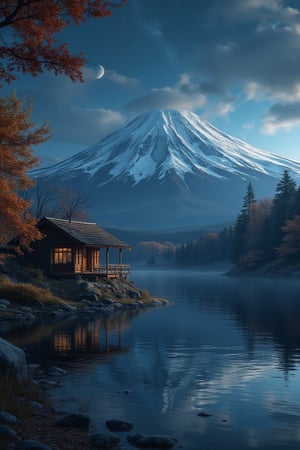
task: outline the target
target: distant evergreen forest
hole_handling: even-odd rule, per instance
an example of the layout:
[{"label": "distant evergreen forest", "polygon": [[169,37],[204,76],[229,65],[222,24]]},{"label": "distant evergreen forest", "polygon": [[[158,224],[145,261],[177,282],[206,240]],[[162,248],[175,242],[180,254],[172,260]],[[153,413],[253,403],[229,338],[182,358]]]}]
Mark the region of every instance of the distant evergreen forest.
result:
[{"label": "distant evergreen forest", "polygon": [[220,232],[208,233],[202,236],[197,240],[176,248],[174,256],[176,265],[181,266],[198,266],[225,261],[233,263],[242,270],[247,271],[256,270],[269,264],[281,266],[294,265],[299,262],[300,252],[300,189],[286,169],[277,185],[274,197],[256,201],[253,185],[249,183],[242,203],[242,207],[233,226],[224,229]]}]

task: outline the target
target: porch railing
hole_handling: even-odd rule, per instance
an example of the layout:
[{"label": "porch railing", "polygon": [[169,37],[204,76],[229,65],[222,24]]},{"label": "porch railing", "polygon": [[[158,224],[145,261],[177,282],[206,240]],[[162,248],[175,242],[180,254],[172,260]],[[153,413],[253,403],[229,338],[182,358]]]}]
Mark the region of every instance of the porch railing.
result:
[{"label": "porch railing", "polygon": [[94,267],[92,270],[93,273],[97,273],[109,275],[126,275],[130,273],[130,265],[118,264],[109,264],[106,266]]}]

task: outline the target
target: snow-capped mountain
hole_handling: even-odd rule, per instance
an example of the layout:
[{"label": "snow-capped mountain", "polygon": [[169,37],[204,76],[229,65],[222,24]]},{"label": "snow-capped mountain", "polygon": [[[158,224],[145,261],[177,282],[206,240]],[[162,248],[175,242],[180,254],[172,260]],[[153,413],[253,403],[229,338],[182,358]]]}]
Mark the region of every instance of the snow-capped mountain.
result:
[{"label": "snow-capped mountain", "polygon": [[102,225],[132,227],[186,226],[206,224],[229,220],[235,217],[237,205],[240,206],[248,181],[252,181],[254,188],[258,195],[273,195],[273,190],[284,169],[288,169],[296,179],[300,180],[300,163],[277,156],[256,148],[222,132],[192,112],[169,110],[160,110],[143,114],[132,121],[126,126],[109,135],[93,146],[51,167],[33,171],[31,175],[37,178],[44,177],[80,187],[93,201],[92,213]]},{"label": "snow-capped mountain", "polygon": [[68,178],[83,173],[92,178],[96,176],[98,172],[106,170],[105,179],[98,180],[100,185],[114,180],[130,181],[134,185],[144,180],[149,181],[153,178],[161,181],[172,171],[184,181],[187,174],[205,174],[217,178],[226,179],[232,174],[249,177],[249,170],[259,173],[277,177],[281,175],[283,169],[287,167],[300,176],[300,164],[266,152],[249,145],[220,131],[194,113],[185,111],[165,110],[142,114],[123,128],[109,135],[93,146],[62,162],[36,173],[46,176],[58,175]]}]

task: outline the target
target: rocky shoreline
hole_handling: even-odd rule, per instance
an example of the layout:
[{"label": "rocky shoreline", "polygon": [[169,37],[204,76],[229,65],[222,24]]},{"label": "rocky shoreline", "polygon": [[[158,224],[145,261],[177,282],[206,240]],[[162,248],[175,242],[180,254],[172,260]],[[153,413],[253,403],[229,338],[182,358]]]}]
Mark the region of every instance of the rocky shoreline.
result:
[{"label": "rocky shoreline", "polygon": [[[133,282],[122,279],[117,280],[108,280],[95,282],[91,282],[80,280],[72,281],[68,280],[62,282],[63,286],[66,291],[64,295],[69,291],[69,295],[70,300],[65,300],[62,304],[48,303],[26,304],[26,306],[20,301],[12,301],[7,298],[0,298],[0,327],[2,322],[19,321],[32,321],[45,318],[49,319],[62,318],[74,315],[111,314],[117,311],[128,310],[165,305],[170,303],[165,299],[154,297],[147,292],[136,287]],[[61,289],[56,282],[52,292],[56,292]],[[76,293],[70,292],[76,289]]]},{"label": "rocky shoreline", "polygon": [[128,421],[108,418],[105,424],[107,432],[98,431],[95,427],[90,416],[80,413],[70,413],[54,409],[51,405],[47,391],[56,383],[55,379],[63,377],[65,373],[62,369],[54,367],[46,374],[41,371],[38,364],[28,366],[31,383],[38,385],[43,391],[44,402],[33,401],[29,398],[22,398],[18,400],[29,407],[30,415],[25,418],[20,418],[6,411],[0,411],[0,450],[7,450],[11,449],[20,450],[79,450],[86,449],[95,450],[140,448],[171,449],[177,445],[177,441],[174,437],[159,435],[148,435],[133,432],[134,425]]},{"label": "rocky shoreline", "polygon": [[[168,300],[152,296],[149,292],[139,288],[131,281],[124,278],[108,279],[104,278],[97,281],[89,281],[77,276],[72,279],[52,279],[45,277],[38,271],[32,271],[14,263],[10,263],[0,269],[0,331],[3,324],[13,321],[33,321],[45,318],[62,318],[73,315],[112,314],[117,311],[132,310],[169,304]],[[53,298],[43,300],[45,296],[52,296]],[[12,292],[12,287],[20,291]],[[24,292],[30,288],[29,293]]]},{"label": "rocky shoreline", "polygon": [[[125,448],[173,448],[176,444],[176,439],[166,436],[152,436],[130,433],[134,425],[116,418],[109,418],[106,424],[107,434],[94,429],[91,418],[83,414],[72,414],[55,410],[51,404],[47,391],[58,382],[55,378],[64,376],[63,370],[54,366],[48,374],[42,373],[39,364],[27,365],[25,354],[21,349],[9,343],[0,337],[0,373],[10,390],[10,380],[16,380],[26,393],[19,397],[10,392],[7,404],[15,407],[0,410],[0,449],[7,450],[11,448],[18,450],[68,450]],[[146,291],[138,288],[133,282],[126,279],[105,279],[97,281],[88,281],[79,277],[69,280],[54,280],[45,278],[22,267],[12,264],[2,267],[0,274],[0,334],[16,324],[34,323],[45,319],[53,321],[76,316],[109,316],[121,311],[136,310],[170,304],[168,300],[154,297]],[[31,396],[36,386],[43,394],[43,401],[37,401]],[[25,291],[29,286],[36,298],[32,299],[25,296]],[[52,301],[39,299],[38,294],[49,294]],[[19,289],[17,297],[11,287]],[[19,418],[16,411],[21,410],[22,414]]]}]

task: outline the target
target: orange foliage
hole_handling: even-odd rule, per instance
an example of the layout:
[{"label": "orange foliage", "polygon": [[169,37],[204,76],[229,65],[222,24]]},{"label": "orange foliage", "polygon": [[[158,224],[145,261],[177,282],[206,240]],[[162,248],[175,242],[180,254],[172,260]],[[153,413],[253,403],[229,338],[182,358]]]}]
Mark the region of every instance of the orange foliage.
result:
[{"label": "orange foliage", "polygon": [[16,79],[15,72],[31,73],[34,77],[45,70],[52,70],[56,74],[64,74],[70,77],[72,81],[83,81],[81,70],[86,61],[81,53],[76,55],[71,54],[66,44],[58,44],[54,36],[65,28],[72,22],[78,25],[86,21],[88,17],[99,18],[111,15],[111,9],[122,6],[127,0],[117,0],[113,3],[105,0],[2,0],[0,4],[0,24],[1,34],[0,57],[1,61],[0,68],[0,79],[9,82]]},{"label": "orange foliage", "polygon": [[29,247],[30,241],[42,238],[35,226],[36,222],[29,213],[30,202],[20,197],[19,191],[28,189],[32,184],[32,182],[25,172],[29,169],[36,165],[38,160],[33,155],[32,145],[35,145],[45,141],[49,138],[49,128],[45,125],[38,128],[34,129],[35,124],[30,121],[31,105],[23,108],[24,100],[19,100],[15,92],[9,96],[4,98],[0,98],[0,121],[1,125],[0,130],[0,243],[5,243],[10,239],[18,237],[18,245],[17,249],[20,253],[24,249]]},{"label": "orange foliage", "polygon": [[161,243],[156,241],[144,241],[137,244],[138,255],[137,259],[145,261],[146,260],[156,259],[160,260],[165,258],[168,254],[174,255],[176,250],[176,245],[171,242],[165,242]]},{"label": "orange foliage", "polygon": [[282,229],[284,233],[281,246],[277,250],[278,254],[282,257],[293,258],[299,258],[300,254],[300,215],[295,215],[292,220],[287,220],[285,225]]}]

